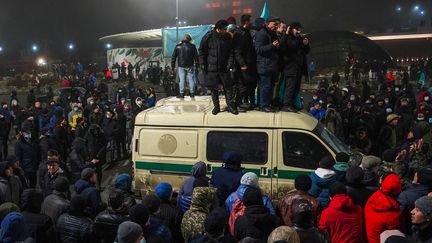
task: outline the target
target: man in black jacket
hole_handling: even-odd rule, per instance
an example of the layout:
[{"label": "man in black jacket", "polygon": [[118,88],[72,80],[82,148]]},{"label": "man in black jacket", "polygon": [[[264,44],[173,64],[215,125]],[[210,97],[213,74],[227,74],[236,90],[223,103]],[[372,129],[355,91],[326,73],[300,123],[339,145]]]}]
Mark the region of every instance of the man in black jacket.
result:
[{"label": "man in black jacket", "polygon": [[244,111],[253,109],[255,101],[255,92],[257,75],[256,64],[256,54],[255,49],[253,43],[253,39],[250,30],[252,26],[251,17],[250,15],[243,15],[241,18],[241,25],[234,34],[233,40],[234,44],[234,50],[239,54],[236,57],[236,65],[237,63],[236,71],[238,72],[237,89],[237,94],[236,101],[239,106],[239,111]]},{"label": "man in black jacket", "polygon": [[222,84],[224,89],[228,110],[230,113],[237,115],[238,111],[234,101],[233,84],[229,72],[229,68],[233,68],[233,49],[232,38],[227,32],[228,24],[226,20],[220,20],[215,24],[215,28],[204,36],[201,42],[199,50],[201,68],[206,75],[206,85],[211,91],[214,108],[212,114],[217,115],[220,111],[219,96],[218,85]]},{"label": "man in black jacket", "polygon": [[307,74],[307,63],[306,54],[308,54],[310,50],[309,41],[308,39],[301,36],[301,24],[297,22],[292,22],[289,27],[288,32],[281,41],[281,48],[283,53],[284,63],[284,73],[286,81],[285,95],[284,99],[283,110],[284,111],[292,112],[296,110],[294,107],[296,96],[299,92],[301,84],[301,80],[302,76]]},{"label": "man in black jacket", "polygon": [[277,78],[278,69],[279,49],[279,42],[276,34],[276,30],[280,21],[280,18],[270,18],[262,29],[256,33],[255,38],[255,48],[257,56],[257,70],[259,75],[258,84],[260,92],[260,107],[262,111],[267,112],[271,112],[275,111],[271,108],[272,88]]},{"label": "man in black jacket", "polygon": [[184,98],[185,90],[185,79],[187,79],[189,86],[189,90],[191,98],[194,98],[195,89],[194,74],[195,76],[194,64],[196,68],[199,66],[198,55],[197,49],[196,49],[195,45],[191,43],[192,39],[190,35],[186,34],[183,39],[181,43],[176,46],[173,53],[171,63],[172,70],[175,70],[176,59],[178,64],[179,86],[179,94],[178,98]]}]

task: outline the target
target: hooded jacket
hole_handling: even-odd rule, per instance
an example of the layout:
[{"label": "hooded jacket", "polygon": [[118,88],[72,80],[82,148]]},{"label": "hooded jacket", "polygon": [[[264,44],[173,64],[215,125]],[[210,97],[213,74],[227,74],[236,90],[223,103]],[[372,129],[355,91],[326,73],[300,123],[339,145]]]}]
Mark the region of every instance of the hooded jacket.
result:
[{"label": "hooded jacket", "polygon": [[27,232],[26,222],[25,224],[24,218],[21,213],[15,212],[11,212],[5,217],[1,223],[1,227],[0,242],[5,243],[13,243],[21,241],[25,241],[28,237]]},{"label": "hooded jacket", "polygon": [[193,192],[192,199],[191,207],[184,215],[181,224],[181,229],[184,240],[187,242],[196,238],[200,235],[204,233],[204,222],[206,218],[210,211],[212,203],[214,199],[216,190],[215,188],[207,187],[196,187]]},{"label": "hooded jacket", "polygon": [[389,174],[382,183],[381,189],[375,192],[368,200],[364,212],[365,216],[366,232],[368,243],[380,243],[380,234],[386,230],[397,229],[402,231],[402,221],[400,207],[396,199],[397,195],[401,192],[401,183],[399,177],[393,174]]},{"label": "hooded jacket", "polygon": [[124,173],[119,175],[118,175],[115,180],[115,188],[118,189],[122,190],[124,194],[124,203],[127,208],[130,208],[136,204],[136,201],[134,197],[134,193],[132,191],[132,180],[129,174]]},{"label": "hooded jacket", "polygon": [[346,243],[361,243],[365,242],[363,238],[364,233],[363,230],[363,213],[361,207],[355,204],[353,200],[349,196],[345,194],[338,194],[333,197],[330,203],[328,208],[323,211],[320,218],[319,225],[319,230],[326,231],[330,234],[331,242]]},{"label": "hooded jacket", "polygon": [[312,181],[312,186],[308,193],[312,196],[318,199],[318,200],[323,208],[326,208],[328,205],[330,200],[329,197],[329,189],[330,185],[337,181],[337,177],[335,172],[332,170],[325,169],[321,168],[317,168],[314,173],[311,173],[310,177]]},{"label": "hooded jacket", "polygon": [[86,150],[85,140],[81,138],[76,138],[73,142],[72,147],[72,151],[71,151],[67,160],[67,166],[69,171],[71,175],[71,183],[73,183],[80,179],[82,170],[89,167],[93,167],[89,160],[89,155],[87,149]]},{"label": "hooded jacket", "polygon": [[48,216],[52,219],[54,225],[56,225],[58,219],[60,215],[68,211],[70,204],[69,200],[67,200],[66,195],[63,193],[54,190],[52,194],[48,195],[44,200],[41,207],[41,213],[42,213]]},{"label": "hooded jacket", "polygon": [[95,217],[99,212],[103,211],[106,207],[106,205],[102,202],[101,198],[100,193],[96,187],[88,181],[81,179],[79,179],[74,185],[76,193],[86,199],[88,205],[85,211],[88,216]]},{"label": "hooded jacket", "polygon": [[[226,198],[225,204],[226,208],[229,213],[231,213],[232,209],[237,198],[237,196],[239,200],[242,200],[245,192],[250,186],[241,184],[235,192],[231,193],[227,199]],[[263,195],[262,198],[263,201],[263,205],[267,207],[269,210],[270,214],[275,215],[276,215],[276,212],[272,204],[270,199],[267,196]]]},{"label": "hooded jacket", "polygon": [[281,222],[277,216],[272,215],[267,207],[262,205],[255,205],[246,207],[244,215],[237,218],[234,228],[234,234],[236,239],[240,240],[246,237],[250,237],[261,240],[265,241],[273,230],[279,226]]},{"label": "hooded jacket", "polygon": [[243,168],[235,168],[234,166],[226,165],[222,167],[213,172],[211,180],[211,184],[218,189],[218,196],[220,200],[225,201],[228,196],[237,189],[240,184],[241,177],[243,176]]},{"label": "hooded jacket", "polygon": [[177,204],[182,212],[184,213],[185,212],[190,208],[193,190],[193,184],[195,180],[195,178],[204,177],[205,177],[207,172],[206,165],[204,162],[198,162],[192,166],[192,175],[184,181],[184,182],[179,191],[179,193],[177,199]]}]

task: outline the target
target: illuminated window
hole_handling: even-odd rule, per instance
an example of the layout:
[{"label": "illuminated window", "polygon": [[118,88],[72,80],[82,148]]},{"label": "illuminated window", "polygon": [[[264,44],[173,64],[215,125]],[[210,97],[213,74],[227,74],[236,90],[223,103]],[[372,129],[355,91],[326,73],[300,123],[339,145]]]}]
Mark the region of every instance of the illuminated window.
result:
[{"label": "illuminated window", "polygon": [[241,6],[241,1],[233,1],[232,4],[233,7],[237,7]]},{"label": "illuminated window", "polygon": [[241,14],[241,10],[237,9],[233,10],[232,12],[234,15]]},{"label": "illuminated window", "polygon": [[211,2],[211,7],[214,8],[220,8],[221,6],[220,2],[213,2],[212,4]]},{"label": "illuminated window", "polygon": [[206,3],[205,7],[206,5],[206,8],[211,8],[211,4],[210,3]]},{"label": "illuminated window", "polygon": [[243,9],[243,13],[246,14],[251,14],[252,13],[252,9],[250,8],[245,8],[247,9]]}]

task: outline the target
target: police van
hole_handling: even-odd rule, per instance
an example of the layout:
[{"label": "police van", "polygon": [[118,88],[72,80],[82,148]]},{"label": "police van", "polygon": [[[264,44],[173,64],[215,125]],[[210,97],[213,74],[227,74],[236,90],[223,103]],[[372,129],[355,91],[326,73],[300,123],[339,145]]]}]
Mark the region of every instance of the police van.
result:
[{"label": "police van", "polygon": [[[135,121],[133,144],[134,187],[138,192],[145,193],[161,182],[170,182],[176,190],[181,186],[183,181],[190,175],[192,167],[197,161],[204,161],[207,165],[209,176],[216,170],[222,166],[221,158],[226,151],[235,151],[240,153],[243,158],[242,166],[245,172],[253,172],[260,177],[260,188],[274,199],[293,188],[293,180],[297,175],[310,172],[317,168],[319,160],[325,156],[335,157],[336,153],[343,152],[350,154],[349,148],[313,117],[303,112],[286,112],[266,113],[258,111],[251,111],[237,115],[226,112],[222,112],[217,115],[212,115],[213,104],[210,96],[201,96],[194,99],[187,97],[181,100],[174,97],[162,99],[153,107],[138,114]],[[220,103],[225,105],[225,100],[221,97]]]}]

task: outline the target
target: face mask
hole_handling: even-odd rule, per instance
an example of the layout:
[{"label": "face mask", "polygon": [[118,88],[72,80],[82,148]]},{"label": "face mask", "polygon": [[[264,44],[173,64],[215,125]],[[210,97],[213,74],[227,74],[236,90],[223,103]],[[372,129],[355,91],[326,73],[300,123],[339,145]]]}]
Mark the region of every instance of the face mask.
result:
[{"label": "face mask", "polygon": [[387,105],[389,102],[389,101],[390,100],[386,99],[384,100]]},{"label": "face mask", "polygon": [[72,110],[77,111],[78,111],[78,108],[76,107]]},{"label": "face mask", "polygon": [[317,96],[313,96],[313,100],[315,100],[319,98]]},{"label": "face mask", "polygon": [[142,105],[144,103],[142,101],[138,101],[137,103],[138,105]]},{"label": "face mask", "polygon": [[93,105],[94,103],[94,101],[92,101],[91,100],[90,105]]},{"label": "face mask", "polygon": [[391,113],[392,111],[392,109],[390,108],[386,108],[386,113]]},{"label": "face mask", "polygon": [[399,88],[395,88],[395,92],[399,92]]},{"label": "face mask", "polygon": [[25,138],[27,141],[31,139],[31,133],[23,133],[24,140]]}]

